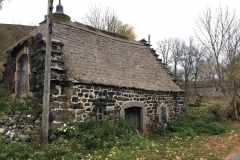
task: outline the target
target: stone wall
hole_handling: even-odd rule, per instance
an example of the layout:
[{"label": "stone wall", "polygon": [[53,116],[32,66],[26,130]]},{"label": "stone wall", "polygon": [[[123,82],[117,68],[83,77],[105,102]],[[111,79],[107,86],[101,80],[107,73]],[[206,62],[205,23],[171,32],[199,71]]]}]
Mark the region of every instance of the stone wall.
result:
[{"label": "stone wall", "polygon": [[52,91],[50,108],[51,110],[51,119],[53,123],[60,123],[69,121],[78,122],[82,122],[88,117],[96,120],[96,114],[98,106],[104,106],[104,119],[115,119],[121,117],[121,112],[124,112],[123,105],[128,102],[142,102],[144,105],[145,114],[149,120],[149,124],[152,125],[155,121],[160,125],[162,120],[161,116],[161,107],[166,106],[167,108],[167,113],[166,118],[170,121],[174,120],[180,116],[185,113],[184,97],[184,93],[163,92],[149,91],[137,89],[119,88],[120,87],[98,85],[90,84],[76,83],[69,87],[60,85],[55,83],[55,87],[50,91]]},{"label": "stone wall", "polygon": [[3,73],[3,77],[4,87],[8,90],[10,94],[13,93],[15,93],[15,88],[14,77],[14,73],[16,69],[16,53],[11,53],[11,54],[7,56],[7,63],[4,64],[5,70]]},{"label": "stone wall", "polygon": [[[200,87],[196,88],[196,93],[204,96],[205,97],[211,96],[214,97],[224,98],[223,94],[221,93],[221,89],[219,88],[214,87],[210,86],[211,87]],[[191,88],[187,90],[192,94],[193,96],[194,94],[194,90],[195,89]]]},{"label": "stone wall", "polygon": [[[43,98],[44,80],[45,56],[45,41],[42,36],[41,34],[37,34],[35,37],[31,38],[28,42],[30,64],[30,71],[31,73],[29,78],[30,80],[30,88],[29,90],[33,93],[33,97],[39,100],[39,101],[42,105]],[[60,41],[52,40],[52,52],[51,57],[52,55],[51,77],[52,81],[57,80],[66,80],[65,72],[63,64],[65,63],[61,60],[62,48],[63,44]],[[61,70],[58,66],[58,65],[62,67]]]}]

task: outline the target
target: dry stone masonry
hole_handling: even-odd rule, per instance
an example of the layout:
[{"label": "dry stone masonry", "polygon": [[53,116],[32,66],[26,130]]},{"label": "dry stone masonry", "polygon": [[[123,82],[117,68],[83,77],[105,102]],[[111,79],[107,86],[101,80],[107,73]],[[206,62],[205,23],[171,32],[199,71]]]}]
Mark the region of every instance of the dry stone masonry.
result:
[{"label": "dry stone masonry", "polygon": [[143,103],[145,108],[147,117],[148,117],[150,122],[155,122],[160,123],[162,120],[160,116],[161,112],[160,107],[167,107],[168,112],[167,119],[171,121],[184,114],[185,109],[184,104],[184,94],[180,94],[168,92],[161,92],[140,90],[136,89],[122,88],[107,86],[96,85],[92,84],[75,83],[70,87],[66,87],[59,85],[55,85],[54,93],[51,97],[51,117],[54,123],[59,123],[69,121],[74,121],[81,122],[88,117],[96,119],[97,109],[98,106],[104,106],[104,119],[113,119],[121,117],[121,113],[123,104],[130,102],[139,102]]}]

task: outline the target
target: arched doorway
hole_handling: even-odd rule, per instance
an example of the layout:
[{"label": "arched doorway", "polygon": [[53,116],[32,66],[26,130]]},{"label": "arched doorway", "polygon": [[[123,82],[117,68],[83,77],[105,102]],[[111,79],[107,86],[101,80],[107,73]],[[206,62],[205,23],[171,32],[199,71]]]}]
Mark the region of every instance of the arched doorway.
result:
[{"label": "arched doorway", "polygon": [[127,108],[123,111],[125,111],[125,117],[126,119],[134,121],[137,125],[137,129],[140,133],[142,130],[142,124],[141,126],[142,122],[142,120],[141,113],[142,109],[143,108],[134,106],[132,107]]},{"label": "arched doorway", "polygon": [[146,111],[144,103],[140,102],[130,101],[124,103],[121,108],[121,112],[120,114],[122,118],[127,118],[125,119],[132,118],[136,118],[134,119],[138,122],[138,126],[137,128],[140,133],[146,133],[146,125],[149,124],[149,119],[146,114]]}]

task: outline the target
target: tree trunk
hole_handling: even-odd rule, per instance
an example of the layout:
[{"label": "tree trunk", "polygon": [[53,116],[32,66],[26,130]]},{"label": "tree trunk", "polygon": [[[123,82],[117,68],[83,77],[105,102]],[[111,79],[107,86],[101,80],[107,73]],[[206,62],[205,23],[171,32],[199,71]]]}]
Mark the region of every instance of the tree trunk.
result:
[{"label": "tree trunk", "polygon": [[177,79],[177,61],[175,61],[174,72],[175,79]]},{"label": "tree trunk", "polygon": [[234,107],[235,115],[235,119],[236,119],[238,115],[237,110],[236,97],[235,95],[234,100]]},{"label": "tree trunk", "polygon": [[229,102],[228,97],[229,96],[225,97],[225,112],[227,116],[228,114],[228,110]]}]

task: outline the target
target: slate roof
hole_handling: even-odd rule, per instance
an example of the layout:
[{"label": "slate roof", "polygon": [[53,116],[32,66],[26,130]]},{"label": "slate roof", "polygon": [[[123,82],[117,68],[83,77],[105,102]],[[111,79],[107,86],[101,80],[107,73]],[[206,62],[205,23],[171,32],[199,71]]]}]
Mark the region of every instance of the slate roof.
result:
[{"label": "slate roof", "polygon": [[[54,22],[52,38],[62,41],[64,45],[63,50],[63,55],[62,55],[67,70],[68,77],[78,81],[83,81],[91,83],[109,85],[122,87],[135,88],[158,91],[174,91],[172,92],[182,91],[172,80],[171,76],[165,71],[149,46],[141,42],[128,39],[122,36],[93,28],[76,22],[62,23]],[[30,37],[38,33],[42,33],[45,38],[45,29],[46,24],[42,23],[39,27],[35,29],[27,36],[20,41],[15,47],[20,45]]]}]

